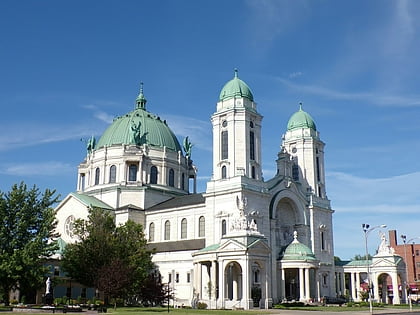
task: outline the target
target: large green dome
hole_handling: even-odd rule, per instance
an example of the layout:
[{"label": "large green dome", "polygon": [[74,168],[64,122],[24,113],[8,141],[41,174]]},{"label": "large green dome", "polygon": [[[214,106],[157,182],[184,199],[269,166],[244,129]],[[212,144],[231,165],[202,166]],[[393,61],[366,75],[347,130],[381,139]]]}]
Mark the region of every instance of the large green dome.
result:
[{"label": "large green dome", "polygon": [[283,256],[282,260],[298,260],[313,261],[317,260],[311,249],[304,244],[300,243],[295,236],[295,238],[292,243],[289,244],[285,250]]},{"label": "large green dome", "polygon": [[288,122],[287,126],[287,130],[292,130],[302,128],[308,128],[312,129],[316,131],[316,126],[314,121],[310,115],[307,112],[303,111],[301,105],[299,110],[300,111],[298,111],[292,115]]},{"label": "large green dome", "polygon": [[235,74],[234,78],[225,84],[220,93],[219,100],[220,101],[222,101],[230,99],[236,97],[244,97],[249,99],[249,100],[253,101],[253,95],[250,89],[246,83],[240,79],[238,77],[238,72],[235,68]]},{"label": "large green dome", "polygon": [[111,125],[106,130],[96,144],[94,149],[98,149],[107,146],[127,144],[137,145],[141,145],[145,144],[161,148],[165,147],[176,152],[181,151],[181,147],[176,137],[167,124],[165,120],[162,120],[157,116],[149,112],[145,108],[146,100],[141,89],[140,93],[136,100],[137,106],[134,110],[122,116],[115,118]]}]

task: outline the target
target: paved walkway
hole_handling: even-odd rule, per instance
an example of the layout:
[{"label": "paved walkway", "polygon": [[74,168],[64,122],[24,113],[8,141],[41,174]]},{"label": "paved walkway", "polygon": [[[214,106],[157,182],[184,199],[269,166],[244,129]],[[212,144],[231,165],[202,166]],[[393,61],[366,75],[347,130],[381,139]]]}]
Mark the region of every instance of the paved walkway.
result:
[{"label": "paved walkway", "polygon": [[[347,311],[338,312],[318,311],[314,311],[310,310],[306,311],[290,310],[282,310],[272,309],[268,314],[289,315],[318,315],[322,314],[326,315],[353,315],[366,314],[364,315],[370,314],[370,310],[360,311]],[[378,310],[374,309],[373,314],[380,314],[384,315],[385,314],[389,315],[396,314],[401,314],[420,315],[420,311],[416,310],[412,312],[408,310],[404,309],[384,309]],[[261,314],[267,315],[267,311]]]}]

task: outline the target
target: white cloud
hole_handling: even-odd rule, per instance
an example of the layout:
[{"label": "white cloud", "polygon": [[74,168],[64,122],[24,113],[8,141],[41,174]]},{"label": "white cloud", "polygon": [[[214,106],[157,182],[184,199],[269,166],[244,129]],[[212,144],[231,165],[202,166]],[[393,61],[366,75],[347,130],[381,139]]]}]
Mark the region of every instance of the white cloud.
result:
[{"label": "white cloud", "polygon": [[26,147],[49,143],[58,142],[74,139],[79,139],[83,137],[90,136],[93,134],[98,134],[102,132],[103,126],[99,124],[86,123],[66,125],[62,124],[53,125],[49,122],[38,122],[36,123],[26,123],[25,128],[21,128],[21,125],[14,123],[8,125],[4,124],[0,126],[0,151],[4,151],[22,147]]},{"label": "white cloud", "polygon": [[99,119],[99,120],[109,124],[113,122],[114,116],[107,113],[99,109],[98,106],[90,104],[91,105],[86,105],[82,107],[93,111],[93,114],[95,118]]},{"label": "white cloud", "polygon": [[193,145],[197,148],[207,151],[212,151],[212,130],[210,122],[197,119],[190,117],[181,116],[168,114],[163,115],[167,121],[169,126],[174,133],[178,136],[182,138],[188,136]]},{"label": "white cloud", "polygon": [[300,24],[305,18],[308,12],[308,8],[307,1],[303,0],[285,1],[259,0],[260,1],[249,0],[245,2],[249,9],[248,11],[250,16],[254,21],[251,25],[255,40],[268,42],[274,40],[282,34],[290,30],[296,25]]},{"label": "white cloud", "polygon": [[293,79],[294,78],[299,77],[303,75],[303,73],[299,71],[297,71],[289,74],[289,78]]},{"label": "white cloud", "polygon": [[366,103],[369,103],[377,105],[390,106],[403,106],[407,107],[412,106],[420,106],[420,96],[391,95],[387,95],[382,91],[377,93],[375,92],[344,92],[316,85],[308,85],[298,84],[282,78],[278,78],[277,80],[289,88],[296,90],[302,93],[307,93],[325,97],[330,99],[362,101]]},{"label": "white cloud", "polygon": [[[417,204],[420,205],[420,196],[418,185],[420,181],[420,172],[385,178],[364,178],[340,172],[328,172],[326,175],[328,184],[327,188],[328,194],[331,198],[337,209],[350,211],[365,212],[377,211],[381,213],[385,211],[394,211],[412,213],[415,209]],[[420,206],[416,209],[420,210]]]},{"label": "white cloud", "polygon": [[0,166],[0,173],[2,174],[16,176],[39,176],[37,175],[46,176],[61,176],[64,174],[70,174],[74,172],[75,167],[71,164],[54,161],[45,161],[47,162],[33,163],[29,163],[9,164]]}]

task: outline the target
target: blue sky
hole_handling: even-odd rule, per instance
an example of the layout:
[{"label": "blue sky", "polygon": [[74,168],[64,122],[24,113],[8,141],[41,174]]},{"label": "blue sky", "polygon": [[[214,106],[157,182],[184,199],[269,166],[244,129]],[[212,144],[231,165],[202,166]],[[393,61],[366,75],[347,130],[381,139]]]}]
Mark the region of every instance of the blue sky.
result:
[{"label": "blue sky", "polygon": [[[239,68],[239,75],[251,88],[263,118],[263,167],[266,180],[274,175],[276,158],[289,117],[298,109],[298,103],[303,101],[303,108],[312,115],[326,145],[327,194],[335,210],[334,219],[335,253],[344,260],[365,252],[361,223],[385,224],[410,238],[420,236],[420,75],[420,1],[304,1],[300,0],[208,1],[6,1],[0,1],[0,180],[0,190],[8,191],[13,184],[22,181],[42,188],[55,188],[62,197],[75,190],[77,166],[85,157],[85,144],[79,140],[94,135],[98,138],[114,117],[132,110],[142,80],[148,110],[165,118],[180,140],[188,135],[194,144],[192,156],[199,171],[199,187],[202,191],[211,175],[210,155],[212,144],[210,118],[223,85],[233,77],[233,68]],[[369,238],[369,248],[372,253],[380,242],[374,231]]]}]

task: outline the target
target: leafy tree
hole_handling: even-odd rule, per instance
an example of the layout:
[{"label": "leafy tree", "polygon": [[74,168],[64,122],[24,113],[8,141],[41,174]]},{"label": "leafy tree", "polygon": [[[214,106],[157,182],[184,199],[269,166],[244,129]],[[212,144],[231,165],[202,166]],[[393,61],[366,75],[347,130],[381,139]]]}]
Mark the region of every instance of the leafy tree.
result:
[{"label": "leafy tree", "polygon": [[75,234],[80,240],[76,243],[67,245],[63,257],[63,267],[70,277],[87,286],[97,288],[105,293],[107,298],[121,298],[136,295],[143,289],[142,285],[154,268],[151,258],[151,251],[147,250],[145,237],[142,226],[132,221],[127,221],[124,225],[116,226],[113,215],[108,211],[97,208],[91,208],[87,221],[78,219],[75,223]]},{"label": "leafy tree", "polygon": [[52,206],[57,203],[59,197],[55,195],[55,190],[46,189],[42,195],[36,185],[30,189],[23,183],[13,185],[10,191],[6,193],[0,192],[0,282],[2,298],[7,306],[9,303],[9,292],[13,289],[18,289],[23,293],[31,290],[35,290],[43,286],[47,269],[43,264],[44,259],[52,255],[57,248],[57,244],[52,240],[56,236],[54,232],[56,224],[55,217],[55,212]]},{"label": "leafy tree", "polygon": [[[366,260],[366,255],[363,255],[363,256],[359,254],[357,254],[357,256],[356,254],[352,260]],[[367,259],[370,260],[372,259],[372,256],[369,254],[368,253]]]}]

